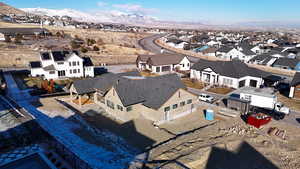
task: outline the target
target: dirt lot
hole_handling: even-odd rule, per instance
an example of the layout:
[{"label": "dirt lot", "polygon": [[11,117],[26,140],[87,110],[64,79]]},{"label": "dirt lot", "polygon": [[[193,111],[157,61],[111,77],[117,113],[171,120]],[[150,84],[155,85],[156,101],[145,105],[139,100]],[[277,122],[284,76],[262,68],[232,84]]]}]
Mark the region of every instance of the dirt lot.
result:
[{"label": "dirt lot", "polygon": [[[91,50],[83,54],[91,57],[95,65],[99,65],[104,63],[107,64],[135,63],[137,55],[142,54],[149,54],[149,52],[142,49],[138,46],[138,41],[144,37],[149,36],[149,34],[138,33],[110,32],[97,30],[75,29],[67,28],[49,27],[48,25],[47,29],[54,34],[59,31],[63,31],[67,36],[64,38],[51,37],[37,41],[33,40],[27,40],[23,41],[23,45],[18,45],[11,43],[0,42],[0,51],[1,49],[0,57],[2,60],[0,64],[0,67],[27,67],[29,61],[35,61],[39,60],[39,53],[40,49],[45,47],[50,48],[57,49],[66,48],[70,48],[70,43],[73,37],[77,36],[83,40],[87,40],[88,38],[93,39],[97,41],[101,38],[101,44],[97,44],[99,51],[95,51]],[[30,25],[14,24],[4,23],[0,22],[0,27],[36,27],[38,26]]]},{"label": "dirt lot", "polygon": [[[209,107],[211,109],[217,108],[203,105],[195,112],[179,119],[161,125],[157,128],[152,125],[151,121],[141,118],[125,123],[119,121],[114,119],[107,114],[99,106],[93,105],[81,107],[81,116],[90,124],[98,128],[108,130],[121,136],[130,143],[142,149],[154,145],[149,154],[147,166],[151,168],[159,167],[164,168],[186,168],[201,169],[210,168],[251,169],[256,168],[271,169],[275,168],[286,169],[298,169],[300,166],[300,135],[299,130],[300,126],[289,125],[283,122],[273,120],[262,128],[257,129],[248,125],[239,117],[233,118],[217,116],[215,121],[205,121],[203,110]],[[40,108],[50,112],[60,110],[63,116],[67,108],[52,99],[42,99]],[[286,138],[282,139],[274,135],[267,135],[271,126],[286,131]],[[68,102],[69,97],[60,97],[64,100]],[[76,105],[71,105],[77,108]]]}]

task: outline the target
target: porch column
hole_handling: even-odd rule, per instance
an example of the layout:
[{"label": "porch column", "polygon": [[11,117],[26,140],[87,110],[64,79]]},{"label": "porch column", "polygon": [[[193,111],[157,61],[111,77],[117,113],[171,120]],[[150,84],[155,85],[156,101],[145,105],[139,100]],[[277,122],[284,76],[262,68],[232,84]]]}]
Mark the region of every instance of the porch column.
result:
[{"label": "porch column", "polygon": [[80,109],[82,105],[81,96],[81,95],[79,95],[79,103]]}]

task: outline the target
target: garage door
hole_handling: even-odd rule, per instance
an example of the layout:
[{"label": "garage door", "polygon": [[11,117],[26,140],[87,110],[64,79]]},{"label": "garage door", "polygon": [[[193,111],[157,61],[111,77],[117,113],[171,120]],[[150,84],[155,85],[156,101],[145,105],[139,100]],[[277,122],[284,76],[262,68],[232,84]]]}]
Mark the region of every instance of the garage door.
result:
[{"label": "garage door", "polygon": [[171,67],[169,66],[163,66],[162,68],[162,72],[171,71]]},{"label": "garage door", "polygon": [[255,80],[250,80],[250,86],[253,87],[257,87],[257,81]]},{"label": "garage door", "polygon": [[239,88],[246,86],[245,85],[245,80],[243,80],[239,82]]}]

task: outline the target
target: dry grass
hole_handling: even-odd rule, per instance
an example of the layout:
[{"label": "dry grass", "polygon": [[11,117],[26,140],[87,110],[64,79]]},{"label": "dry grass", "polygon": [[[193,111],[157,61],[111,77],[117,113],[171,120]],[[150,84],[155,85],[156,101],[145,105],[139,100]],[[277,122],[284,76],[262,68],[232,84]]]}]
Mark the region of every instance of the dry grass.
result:
[{"label": "dry grass", "polygon": [[280,102],[281,102],[292,110],[299,112],[300,110],[300,100],[292,99],[287,97],[283,95],[278,93],[277,95],[279,103]]},{"label": "dry grass", "polygon": [[185,85],[186,86],[192,88],[199,89],[203,89],[205,86],[205,84],[201,82],[195,80],[189,79],[182,79],[182,81]]},{"label": "dry grass", "polygon": [[[82,105],[86,105],[95,103],[94,102],[94,101],[88,98],[81,98],[81,104]],[[79,99],[74,99],[76,100],[72,100],[72,102],[78,105],[79,105],[79,101],[80,101]]]},{"label": "dry grass", "polygon": [[223,94],[224,95],[229,93],[233,91],[234,91],[234,89],[226,87],[214,87],[210,88],[206,91],[218,94]]},{"label": "dry grass", "polygon": [[153,73],[152,73],[148,71],[143,71],[139,73],[141,74],[141,75],[145,77],[155,77],[160,75]]}]

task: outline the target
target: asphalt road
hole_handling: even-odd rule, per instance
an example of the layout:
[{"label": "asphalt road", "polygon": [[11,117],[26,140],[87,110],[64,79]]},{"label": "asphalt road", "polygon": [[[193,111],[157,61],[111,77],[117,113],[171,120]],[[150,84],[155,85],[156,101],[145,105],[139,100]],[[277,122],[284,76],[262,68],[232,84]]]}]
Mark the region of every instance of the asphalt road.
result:
[{"label": "asphalt road", "polygon": [[[157,35],[150,36],[140,40],[139,43],[140,46],[145,50],[147,50],[151,52],[156,54],[160,54],[162,49],[164,49],[164,53],[176,54],[176,52],[166,49],[156,44],[155,41],[156,40],[166,35],[167,34],[155,34]],[[189,60],[195,63],[199,61],[199,58],[192,56],[187,56]]]}]

